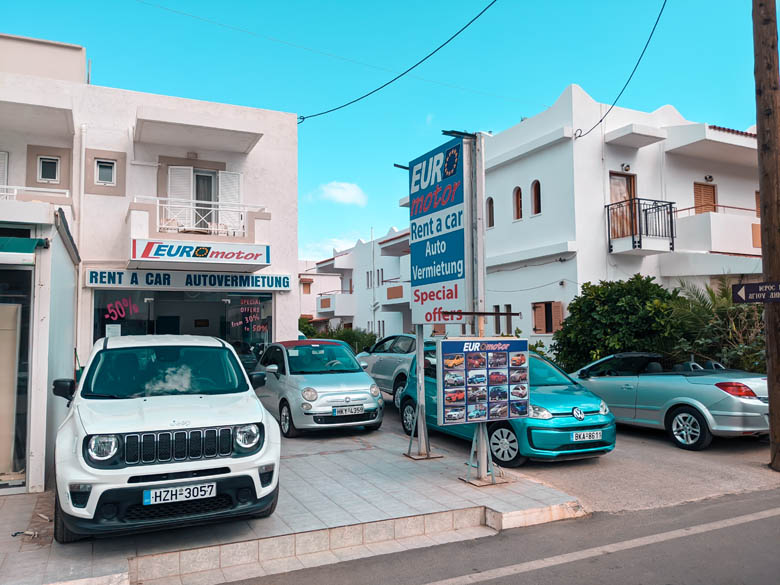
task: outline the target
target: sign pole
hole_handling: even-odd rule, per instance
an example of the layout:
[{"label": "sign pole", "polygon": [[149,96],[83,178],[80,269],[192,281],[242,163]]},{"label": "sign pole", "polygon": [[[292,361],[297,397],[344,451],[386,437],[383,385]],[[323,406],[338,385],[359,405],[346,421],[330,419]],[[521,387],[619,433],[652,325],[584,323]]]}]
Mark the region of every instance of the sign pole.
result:
[{"label": "sign pole", "polygon": [[417,390],[417,411],[418,457],[429,457],[429,447],[425,408],[424,353],[424,348],[423,325],[418,324],[415,326],[416,332],[416,368]]}]

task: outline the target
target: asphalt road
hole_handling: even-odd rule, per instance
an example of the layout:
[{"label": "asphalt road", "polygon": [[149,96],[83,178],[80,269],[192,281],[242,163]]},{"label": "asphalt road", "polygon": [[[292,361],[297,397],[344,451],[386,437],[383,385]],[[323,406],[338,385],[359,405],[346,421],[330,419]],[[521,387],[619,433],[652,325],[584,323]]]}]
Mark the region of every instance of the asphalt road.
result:
[{"label": "asphalt road", "polygon": [[380,556],[243,581],[243,585],[459,585],[486,583],[492,585],[571,584],[628,585],[733,585],[743,583],[753,585],[776,585],[780,580],[780,558],[777,554],[777,543],[780,536],[780,489],[735,495],[658,509],[619,513],[597,513],[588,518],[504,531],[498,536]]}]

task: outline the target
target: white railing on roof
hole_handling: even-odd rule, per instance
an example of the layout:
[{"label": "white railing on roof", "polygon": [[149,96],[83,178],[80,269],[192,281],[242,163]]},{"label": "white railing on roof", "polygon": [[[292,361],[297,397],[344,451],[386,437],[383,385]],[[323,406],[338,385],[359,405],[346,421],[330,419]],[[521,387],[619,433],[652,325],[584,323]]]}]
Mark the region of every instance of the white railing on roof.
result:
[{"label": "white railing on roof", "polygon": [[59,189],[35,187],[17,186],[12,186],[0,185],[0,200],[16,200],[18,195],[21,193],[31,193],[51,196],[70,197],[70,191],[66,189]]},{"label": "white railing on roof", "polygon": [[215,201],[203,201],[186,199],[164,198],[149,196],[140,196],[135,198],[135,202],[154,204],[156,208],[156,224],[158,232],[178,232],[201,233],[213,235],[240,236],[247,236],[247,216],[248,212],[264,211],[265,207]]}]

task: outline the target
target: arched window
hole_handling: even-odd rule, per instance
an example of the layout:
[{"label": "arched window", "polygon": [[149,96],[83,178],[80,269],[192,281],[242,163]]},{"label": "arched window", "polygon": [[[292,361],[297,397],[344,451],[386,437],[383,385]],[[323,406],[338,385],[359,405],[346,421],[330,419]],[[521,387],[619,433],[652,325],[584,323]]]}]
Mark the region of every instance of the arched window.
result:
[{"label": "arched window", "polygon": [[532,214],[535,215],[540,214],[542,210],[541,201],[541,189],[540,182],[536,179],[532,184],[531,188],[532,196]]},{"label": "arched window", "polygon": [[489,197],[486,202],[486,215],[487,227],[489,228],[494,226],[494,205],[493,198]]},{"label": "arched window", "polygon": [[522,219],[522,192],[520,187],[516,187],[513,192],[514,214],[514,220]]}]

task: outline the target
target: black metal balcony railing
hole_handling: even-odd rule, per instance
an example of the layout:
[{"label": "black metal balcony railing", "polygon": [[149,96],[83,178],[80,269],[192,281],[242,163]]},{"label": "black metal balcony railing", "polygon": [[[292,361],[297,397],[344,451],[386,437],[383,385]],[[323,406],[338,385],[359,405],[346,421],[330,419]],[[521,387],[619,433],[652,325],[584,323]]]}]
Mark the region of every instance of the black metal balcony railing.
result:
[{"label": "black metal balcony railing", "polygon": [[665,238],[669,240],[669,250],[674,251],[675,225],[675,210],[673,202],[668,202],[637,198],[627,200],[606,205],[609,243],[609,251],[613,252],[613,241],[621,238],[632,237],[632,249],[641,249],[643,237]]}]

